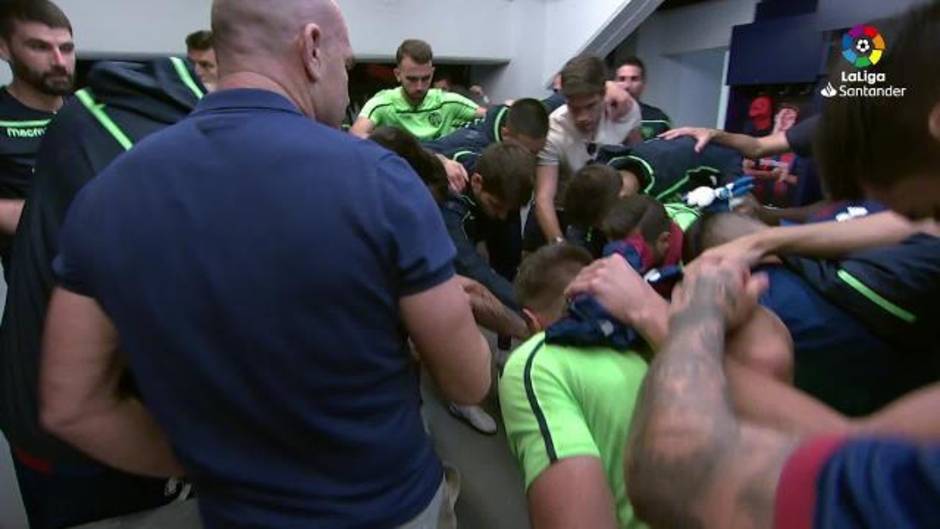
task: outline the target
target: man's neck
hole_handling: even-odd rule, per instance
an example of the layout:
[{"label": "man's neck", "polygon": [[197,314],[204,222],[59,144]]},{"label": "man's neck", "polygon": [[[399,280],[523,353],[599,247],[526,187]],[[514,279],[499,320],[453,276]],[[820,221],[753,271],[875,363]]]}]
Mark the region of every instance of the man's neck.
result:
[{"label": "man's neck", "polygon": [[309,101],[295,94],[284,84],[266,75],[249,71],[242,71],[228,74],[221,78],[216,87],[217,92],[229,89],[253,89],[269,91],[281,95],[290,101],[304,114],[313,120],[317,120],[315,110]]},{"label": "man's neck", "polygon": [[46,94],[32,87],[18,79],[14,79],[13,81],[7,88],[8,93],[18,101],[25,106],[38,111],[53,113],[57,112],[62,106],[65,100],[62,96]]},{"label": "man's neck", "polygon": [[409,103],[412,107],[416,109],[420,107],[424,100],[427,96],[427,93],[417,102],[413,100],[405,90],[404,87],[400,87],[401,93],[404,100]]},{"label": "man's neck", "polygon": [[461,193],[465,196],[472,202],[474,206],[479,207],[480,201],[473,189],[472,185],[468,184],[465,189]]}]

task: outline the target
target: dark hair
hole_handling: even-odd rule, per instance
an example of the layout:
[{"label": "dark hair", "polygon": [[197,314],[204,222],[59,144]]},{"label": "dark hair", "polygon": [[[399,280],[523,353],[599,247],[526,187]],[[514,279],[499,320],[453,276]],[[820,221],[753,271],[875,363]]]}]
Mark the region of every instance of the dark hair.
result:
[{"label": "dark hair", "polygon": [[[884,73],[888,85],[907,88],[904,97],[838,97],[827,100],[816,136],[814,150],[829,199],[849,199],[863,196],[861,183],[880,188],[890,187],[893,182],[930,171],[936,173],[940,167],[940,146],[928,129],[928,116],[940,100],[940,41],[940,2],[930,2],[897,18],[877,24],[886,41],[886,51],[879,63],[863,71],[867,75]],[[831,82],[835,85],[841,84],[840,73],[849,66],[840,59],[839,64],[831,72]]]},{"label": "dark hair", "polygon": [[417,39],[407,39],[401,44],[396,53],[396,63],[400,65],[405,56],[410,57],[416,64],[425,64],[430,63],[433,59],[433,52],[431,46],[425,41]]},{"label": "dark hair", "polygon": [[201,30],[192,33],[187,36],[185,42],[186,42],[187,50],[192,50],[205,51],[211,49],[213,46],[213,33],[209,30]]},{"label": "dark hair", "polygon": [[439,204],[447,197],[449,185],[447,175],[442,162],[434,155],[423,148],[412,134],[402,129],[388,126],[376,127],[369,138],[385,148],[394,152],[404,159],[418,175],[429,189],[432,195]]},{"label": "dark hair", "polygon": [[548,113],[542,102],[532,98],[524,98],[514,102],[510,109],[507,117],[506,126],[515,133],[521,134],[531,138],[544,138],[548,135],[549,121]]},{"label": "dark hair", "polygon": [[483,190],[499,199],[510,209],[514,209],[523,205],[529,200],[531,196],[536,167],[535,157],[522,146],[504,142],[493,144],[485,149],[476,164],[476,173],[480,174],[483,180],[482,184]]},{"label": "dark hair", "polygon": [[622,189],[623,181],[618,171],[609,166],[600,164],[593,164],[584,167],[576,173],[567,189],[564,203],[566,220],[575,226],[583,228],[597,227],[618,198]]},{"label": "dark hair", "polygon": [[566,243],[544,246],[527,257],[521,264],[514,285],[515,297],[522,306],[535,310],[543,310],[563,299],[564,291],[581,269],[591,263],[593,258],[587,250],[581,247]]},{"label": "dark hair", "polygon": [[644,80],[646,76],[645,71],[645,65],[643,61],[639,57],[635,56],[628,57],[622,62],[621,66],[633,66],[639,68],[641,72],[641,76]]},{"label": "dark hair", "polygon": [[16,22],[34,22],[43,24],[51,28],[60,29],[66,29],[71,33],[73,32],[71,23],[63,11],[55,4],[47,0],[5,0],[0,5],[0,38],[9,39],[14,32]]},{"label": "dark hair", "polygon": [[567,98],[586,95],[603,94],[608,76],[607,68],[603,60],[597,56],[583,55],[569,60],[561,71],[562,85],[562,92]]},{"label": "dark hair", "polygon": [[601,223],[601,229],[610,240],[621,240],[631,235],[634,231],[638,231],[647,243],[653,244],[662,233],[670,231],[671,221],[664,206],[654,199],[646,195],[635,195],[630,197],[618,199],[611,207],[604,217]]}]

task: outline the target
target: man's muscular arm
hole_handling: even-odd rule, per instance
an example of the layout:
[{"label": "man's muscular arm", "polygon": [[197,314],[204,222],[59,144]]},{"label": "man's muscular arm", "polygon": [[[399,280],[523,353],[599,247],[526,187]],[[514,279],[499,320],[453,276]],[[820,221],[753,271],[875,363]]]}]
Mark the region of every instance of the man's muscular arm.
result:
[{"label": "man's muscular arm", "polygon": [[4,237],[11,241],[17,229],[24,205],[24,200],[20,199],[0,199],[0,240]]},{"label": "man's muscular arm", "polygon": [[692,266],[674,295],[668,338],[652,364],[646,379],[633,423],[626,467],[631,499],[640,517],[656,527],[707,527],[756,528],[771,526],[776,480],[795,442],[782,434],[740,422],[735,415],[724,370],[725,334],[753,313],[763,281],[749,276],[745,266],[705,261]]}]

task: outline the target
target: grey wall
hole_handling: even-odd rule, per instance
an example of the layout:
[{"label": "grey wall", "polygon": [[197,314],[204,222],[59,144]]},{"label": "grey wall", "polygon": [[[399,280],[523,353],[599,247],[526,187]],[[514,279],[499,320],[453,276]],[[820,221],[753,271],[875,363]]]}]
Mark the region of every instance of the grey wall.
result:
[{"label": "grey wall", "polygon": [[[336,0],[344,12],[355,54],[362,59],[390,59],[403,38],[414,37],[429,40],[439,59],[487,64],[510,63],[505,67],[492,71],[483,80],[496,100],[537,94],[567,59],[595,45],[603,48],[606,41],[633,29],[661,0]],[[73,20],[79,53],[134,53],[181,54],[184,50],[184,37],[191,31],[208,27],[211,0],[164,0],[157,2],[142,0],[58,0],[59,4]],[[8,68],[0,66],[0,84],[9,82]]]},{"label": "grey wall", "polygon": [[717,48],[708,50],[694,51],[672,57],[676,64],[676,70],[679,76],[675,80],[677,87],[677,96],[674,106],[668,110],[675,125],[695,125],[712,127],[717,123],[723,84],[724,61],[727,48]]},{"label": "grey wall", "polygon": [[[715,126],[720,96],[723,86],[723,53],[730,46],[731,28],[736,25],[752,22],[757,0],[713,0],[703,3],[656,13],[649,17],[623,47],[623,51],[632,50],[646,62],[648,80],[644,100],[650,104],[661,107],[672,117],[674,125]],[[617,56],[625,55],[618,49]]]}]

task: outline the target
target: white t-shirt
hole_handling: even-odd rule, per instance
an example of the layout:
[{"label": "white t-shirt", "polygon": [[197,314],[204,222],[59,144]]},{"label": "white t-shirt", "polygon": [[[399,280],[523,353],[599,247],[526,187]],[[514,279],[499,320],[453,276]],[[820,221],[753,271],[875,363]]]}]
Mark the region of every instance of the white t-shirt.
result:
[{"label": "white t-shirt", "polygon": [[[634,104],[628,114],[619,121],[614,121],[605,112],[593,138],[585,136],[575,125],[569,114],[567,105],[563,105],[550,115],[550,126],[545,147],[538,155],[538,166],[559,166],[558,185],[555,200],[556,207],[562,209],[565,192],[572,176],[592,160],[599,145],[621,145],[632,131],[641,125],[641,113],[638,104]],[[593,144],[594,148],[589,147]]]}]

